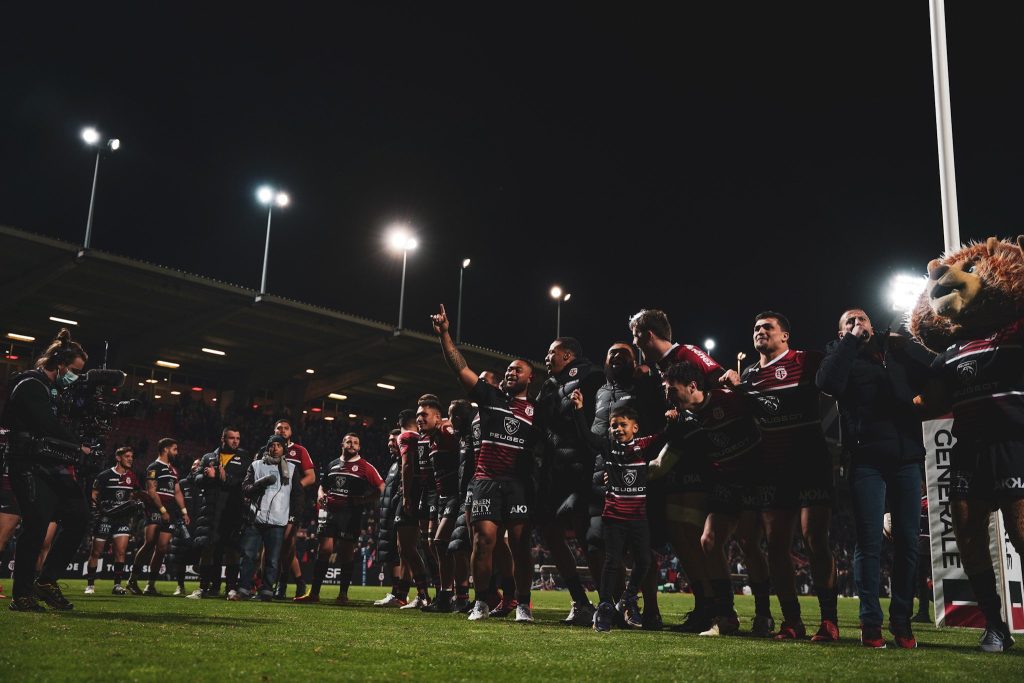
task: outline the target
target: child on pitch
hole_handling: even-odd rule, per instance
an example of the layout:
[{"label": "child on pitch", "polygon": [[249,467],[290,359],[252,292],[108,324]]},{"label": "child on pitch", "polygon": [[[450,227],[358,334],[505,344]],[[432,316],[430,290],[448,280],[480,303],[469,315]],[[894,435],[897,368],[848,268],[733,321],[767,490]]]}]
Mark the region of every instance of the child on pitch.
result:
[{"label": "child on pitch", "polygon": [[595,460],[595,486],[604,490],[604,505],[602,513],[602,532],[605,548],[605,561],[599,587],[600,604],[595,614],[594,631],[608,632],[614,622],[624,566],[624,556],[628,549],[633,558],[634,566],[621,597],[622,616],[627,627],[642,627],[641,615],[637,602],[638,591],[651,565],[650,534],[646,512],[647,462],[664,442],[662,434],[636,438],[639,428],[637,411],[629,406],[616,406],[610,411],[608,436],[593,435],[582,421],[583,395],[578,389],[570,395],[581,434],[588,435],[588,441],[598,454]]}]

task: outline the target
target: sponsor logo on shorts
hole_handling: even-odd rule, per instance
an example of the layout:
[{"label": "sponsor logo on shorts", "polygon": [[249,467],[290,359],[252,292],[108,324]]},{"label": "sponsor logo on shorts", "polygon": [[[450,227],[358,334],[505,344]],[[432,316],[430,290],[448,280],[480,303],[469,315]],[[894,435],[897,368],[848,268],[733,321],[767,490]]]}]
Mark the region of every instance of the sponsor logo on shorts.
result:
[{"label": "sponsor logo on shorts", "polygon": [[803,501],[813,502],[814,501],[828,501],[831,497],[829,491],[819,488],[803,489],[799,493],[799,498]]},{"label": "sponsor logo on shorts", "polygon": [[512,435],[518,431],[519,427],[519,422],[516,418],[512,417],[504,417],[504,428],[507,434]]},{"label": "sponsor logo on shorts", "polygon": [[524,504],[510,506],[509,514],[528,514],[528,506]]},{"label": "sponsor logo on shorts", "polygon": [[485,499],[478,499],[474,498],[472,501],[471,514],[475,515],[482,514],[489,514],[491,511],[491,501],[489,498]]},{"label": "sponsor logo on shorts", "polygon": [[1024,478],[1020,477],[1009,477],[1007,478],[996,481],[996,489],[1024,489]]}]

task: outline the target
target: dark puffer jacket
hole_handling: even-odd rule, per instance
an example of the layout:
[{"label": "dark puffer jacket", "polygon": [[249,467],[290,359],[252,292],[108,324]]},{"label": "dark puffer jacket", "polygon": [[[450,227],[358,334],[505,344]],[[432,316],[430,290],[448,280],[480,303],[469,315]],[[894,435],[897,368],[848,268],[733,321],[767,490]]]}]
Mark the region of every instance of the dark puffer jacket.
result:
[{"label": "dark puffer jacket", "polygon": [[379,500],[377,531],[377,562],[384,572],[398,561],[396,537],[395,516],[401,503],[400,487],[401,465],[399,458],[393,457],[390,467],[385,478],[385,488]]},{"label": "dark puffer jacket", "polygon": [[914,397],[924,389],[932,356],[925,348],[908,338],[877,334],[867,342],[848,334],[828,344],[825,357],[816,375],[816,384],[825,393],[837,399],[841,422],[843,447],[855,462],[879,464],[922,460],[924,454],[920,416],[913,402]]}]

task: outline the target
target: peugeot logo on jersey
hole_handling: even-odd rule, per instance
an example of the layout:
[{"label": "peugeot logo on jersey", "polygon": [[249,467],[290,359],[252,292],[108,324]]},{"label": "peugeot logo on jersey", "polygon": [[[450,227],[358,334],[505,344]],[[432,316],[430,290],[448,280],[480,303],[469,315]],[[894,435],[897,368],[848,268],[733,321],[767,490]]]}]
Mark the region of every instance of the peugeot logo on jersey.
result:
[{"label": "peugeot logo on jersey", "polygon": [[787,371],[784,367],[780,367],[775,369],[775,378],[779,380],[784,380],[788,375]]},{"label": "peugeot logo on jersey", "polygon": [[772,395],[766,395],[757,397],[766,411],[773,414],[777,413],[780,408],[780,401],[779,397]]},{"label": "peugeot logo on jersey", "polygon": [[636,481],[637,477],[637,470],[633,469],[630,469],[625,472],[623,476],[623,480],[624,484],[628,487],[633,485]]},{"label": "peugeot logo on jersey", "polygon": [[511,417],[504,417],[504,428],[507,434],[512,435],[518,431],[519,427],[519,422],[515,418]]},{"label": "peugeot logo on jersey", "polygon": [[977,361],[973,359],[963,361],[957,365],[956,371],[959,378],[965,383],[972,381],[977,375]]}]

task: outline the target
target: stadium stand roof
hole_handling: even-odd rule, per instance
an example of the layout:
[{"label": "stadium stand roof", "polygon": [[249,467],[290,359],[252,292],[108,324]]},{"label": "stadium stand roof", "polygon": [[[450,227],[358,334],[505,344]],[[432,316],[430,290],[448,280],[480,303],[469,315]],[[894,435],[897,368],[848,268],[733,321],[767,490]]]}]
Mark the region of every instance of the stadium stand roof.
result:
[{"label": "stadium stand roof", "polygon": [[[397,332],[390,324],[271,294],[260,296],[257,290],[98,250],[83,250],[79,245],[0,225],[0,336],[10,332],[35,337],[35,342],[18,342],[2,336],[5,352],[12,348],[39,353],[62,325],[49,319],[51,315],[79,322],[72,332],[91,354],[88,368],[101,365],[105,346],[109,342],[108,366],[126,370],[133,379],[153,378],[178,385],[273,394],[275,403],[293,407],[325,405],[325,412],[385,414],[410,405],[424,392],[438,393],[444,401],[464,395],[443,360],[435,336],[407,330]],[[463,343],[460,347],[471,368],[503,370],[513,355]],[[155,366],[157,359],[181,365],[175,370]],[[326,399],[331,392],[348,396],[343,402]],[[204,352],[202,348],[224,351],[224,356]]]}]

